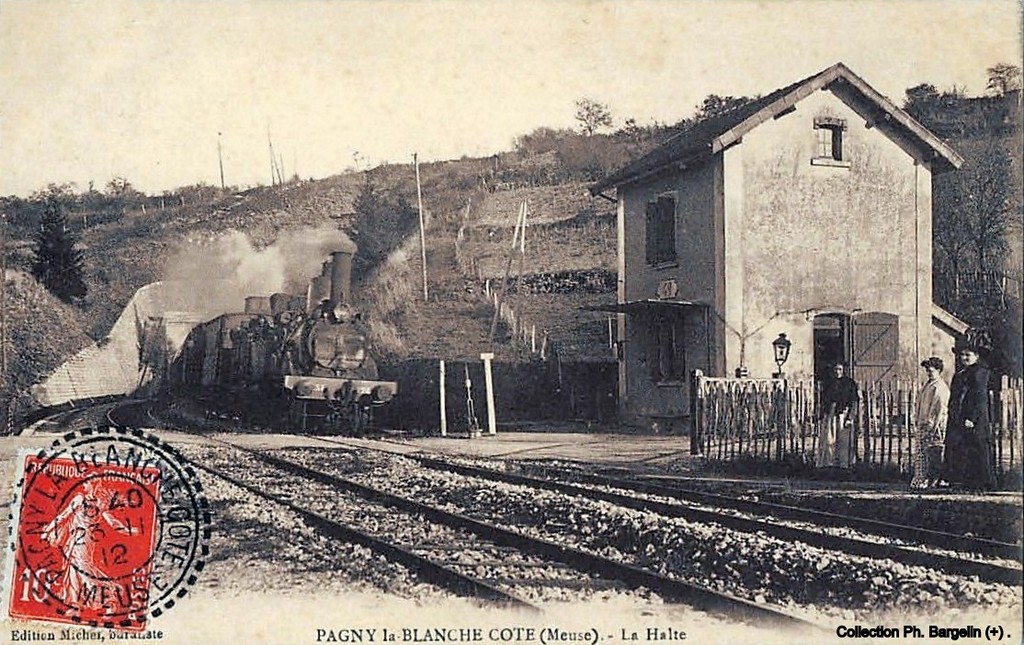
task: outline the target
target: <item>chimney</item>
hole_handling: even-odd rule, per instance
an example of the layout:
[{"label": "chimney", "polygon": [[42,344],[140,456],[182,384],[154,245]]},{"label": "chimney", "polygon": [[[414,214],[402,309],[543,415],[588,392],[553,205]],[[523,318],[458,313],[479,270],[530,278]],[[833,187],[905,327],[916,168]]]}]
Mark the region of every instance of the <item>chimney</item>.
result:
[{"label": "chimney", "polygon": [[330,297],[332,307],[341,304],[352,304],[351,283],[351,271],[353,252],[342,250],[331,253],[332,263]]}]

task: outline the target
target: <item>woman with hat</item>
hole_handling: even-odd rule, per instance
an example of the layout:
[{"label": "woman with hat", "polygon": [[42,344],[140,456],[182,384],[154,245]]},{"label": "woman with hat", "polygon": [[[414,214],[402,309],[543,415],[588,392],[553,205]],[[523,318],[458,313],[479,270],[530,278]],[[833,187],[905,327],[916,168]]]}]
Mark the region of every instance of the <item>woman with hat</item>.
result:
[{"label": "woman with hat", "polygon": [[944,364],[939,357],[931,357],[921,363],[928,377],[918,394],[915,437],[916,442],[914,473],[910,486],[915,489],[925,489],[938,483],[942,473],[942,454],[947,422],[947,408],[951,392],[941,377]]},{"label": "woman with hat", "polygon": [[951,385],[945,449],[944,477],[951,485],[974,490],[989,490],[996,486],[992,462],[988,399],[990,371],[978,364],[980,347],[974,343],[964,343],[956,348],[961,368],[954,374]]}]

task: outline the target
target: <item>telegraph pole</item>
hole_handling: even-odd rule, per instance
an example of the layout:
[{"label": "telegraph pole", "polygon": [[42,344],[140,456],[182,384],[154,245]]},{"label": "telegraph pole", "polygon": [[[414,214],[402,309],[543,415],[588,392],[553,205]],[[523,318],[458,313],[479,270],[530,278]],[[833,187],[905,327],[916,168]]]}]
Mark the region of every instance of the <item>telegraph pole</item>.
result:
[{"label": "telegraph pole", "polygon": [[413,155],[416,178],[419,219],[421,250],[422,272],[424,302],[428,301],[428,294],[427,273],[425,243],[424,217],[423,212],[421,187],[418,161],[416,152]]},{"label": "telegraph pole", "polygon": [[222,154],[221,137],[221,132],[218,132],[218,139],[217,144],[218,154],[220,173],[220,180],[222,191],[226,190],[225,189],[225,184],[223,162]]},{"label": "telegraph pole", "polygon": [[277,163],[272,143],[269,124],[268,122],[267,131],[268,142],[271,168],[272,187],[277,184],[277,168],[276,170]]}]

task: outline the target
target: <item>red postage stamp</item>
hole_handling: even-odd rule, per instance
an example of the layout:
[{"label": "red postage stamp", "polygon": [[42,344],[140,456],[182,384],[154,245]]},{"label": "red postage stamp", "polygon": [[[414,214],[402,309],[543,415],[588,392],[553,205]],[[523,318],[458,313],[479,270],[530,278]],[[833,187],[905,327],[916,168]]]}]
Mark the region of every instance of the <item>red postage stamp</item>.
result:
[{"label": "red postage stamp", "polygon": [[207,549],[209,514],[195,475],[166,444],[139,432],[112,428],[86,432],[67,441],[57,441],[51,450],[22,456],[11,521],[13,555],[5,575],[11,589],[6,599],[10,618],[56,622],[134,631],[144,631],[148,617],[158,616],[184,595],[202,569]]},{"label": "red postage stamp", "polygon": [[10,606],[11,617],[91,624],[110,624],[139,629],[143,629],[149,594],[149,578],[158,531],[159,470],[152,468],[138,470],[114,465],[84,468],[71,459],[46,459],[29,455],[24,463],[23,500],[17,538],[20,554],[13,577],[14,588]]}]

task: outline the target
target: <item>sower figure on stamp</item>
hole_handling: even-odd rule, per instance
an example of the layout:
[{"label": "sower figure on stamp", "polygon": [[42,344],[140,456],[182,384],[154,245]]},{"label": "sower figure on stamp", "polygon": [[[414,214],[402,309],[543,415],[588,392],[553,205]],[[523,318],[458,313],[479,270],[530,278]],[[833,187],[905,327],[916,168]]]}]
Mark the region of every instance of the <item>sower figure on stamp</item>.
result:
[{"label": "sower figure on stamp", "polygon": [[824,382],[821,393],[819,413],[819,432],[816,456],[816,466],[821,467],[838,466],[846,468],[851,464],[851,426],[859,400],[859,394],[856,382],[845,374],[845,366],[838,362],[833,368],[833,377]]},{"label": "sower figure on stamp", "polygon": [[112,607],[107,604],[124,592],[117,581],[113,580],[103,563],[104,557],[102,546],[95,539],[97,535],[104,536],[108,528],[120,533],[131,534],[131,528],[110,512],[112,496],[97,479],[86,479],[82,485],[82,491],[75,495],[52,521],[44,529],[41,537],[61,550],[67,562],[61,575],[59,596],[65,604],[74,607],[111,611]]},{"label": "sower figure on stamp", "polygon": [[956,348],[961,368],[954,374],[951,385],[947,429],[945,444],[944,478],[952,485],[974,490],[990,490],[996,487],[992,461],[988,400],[990,371],[978,363],[980,347],[976,344],[962,343]]},{"label": "sower figure on stamp", "polygon": [[918,395],[915,423],[915,450],[914,473],[911,483],[912,489],[925,489],[937,484],[942,475],[942,456],[947,420],[947,416],[950,392],[941,376],[944,365],[939,357],[931,357],[920,363],[926,372],[927,378]]}]

